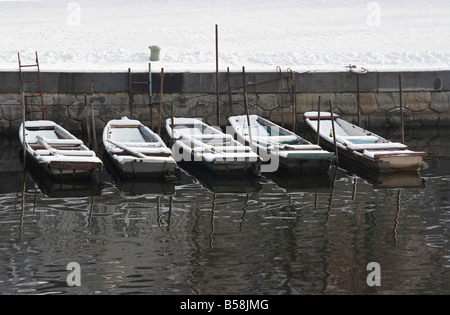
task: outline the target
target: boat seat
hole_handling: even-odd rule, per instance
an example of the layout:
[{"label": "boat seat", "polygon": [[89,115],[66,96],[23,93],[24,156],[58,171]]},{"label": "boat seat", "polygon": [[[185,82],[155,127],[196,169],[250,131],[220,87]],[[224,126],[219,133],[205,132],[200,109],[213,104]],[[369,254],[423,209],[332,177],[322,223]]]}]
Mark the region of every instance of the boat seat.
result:
[{"label": "boat seat", "polygon": [[359,151],[370,150],[402,150],[407,148],[407,146],[406,145],[399,143],[395,143],[389,142],[387,143],[377,143],[357,144],[353,144],[347,145],[347,148],[351,150]]},{"label": "boat seat", "polygon": [[298,136],[292,135],[288,135],[286,136],[256,136],[256,138],[254,140],[262,141],[267,140],[272,142],[276,142],[280,143],[285,142],[293,142],[298,140],[299,138]]},{"label": "boat seat", "polygon": [[228,134],[195,134],[190,137],[192,137],[199,140],[228,140],[232,139],[232,136]]},{"label": "boat seat", "polygon": [[142,148],[155,147],[159,147],[162,145],[158,142],[141,142],[135,141],[137,142],[121,142],[119,143],[128,147],[137,148],[137,147]]},{"label": "boat seat", "polygon": [[36,150],[35,153],[36,156],[48,156],[58,154],[56,155],[67,156],[77,156],[94,157],[95,153],[92,151],[69,150],[56,150],[52,149],[54,150]]},{"label": "boat seat", "polygon": [[401,155],[410,156],[421,156],[425,158],[426,157],[426,153],[422,152],[418,152],[407,150],[394,150],[376,151],[364,150],[362,155],[372,158],[377,159],[382,157],[393,156],[403,156]]},{"label": "boat seat", "polygon": [[374,136],[337,136],[336,138],[338,142],[343,142],[345,143],[347,141],[353,144],[367,144],[376,143],[380,140],[378,137]]},{"label": "boat seat", "polygon": [[39,135],[35,137],[37,141],[35,143],[42,142],[46,143],[48,145],[53,146],[51,145],[58,146],[72,146],[83,145],[83,141],[82,141],[78,139],[49,139],[45,137]]}]

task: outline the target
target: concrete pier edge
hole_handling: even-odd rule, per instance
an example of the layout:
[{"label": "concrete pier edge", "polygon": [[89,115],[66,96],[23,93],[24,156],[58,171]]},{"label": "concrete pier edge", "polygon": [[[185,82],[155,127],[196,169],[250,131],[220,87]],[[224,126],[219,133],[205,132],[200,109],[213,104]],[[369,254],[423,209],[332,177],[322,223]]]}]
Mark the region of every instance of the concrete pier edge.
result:
[{"label": "concrete pier edge", "polygon": [[[358,94],[361,111],[361,118],[365,127],[398,126],[400,122],[400,74],[402,83],[405,126],[450,126],[450,71],[369,72],[359,76],[359,94],[357,75],[348,71],[344,72],[313,72],[295,73],[295,81],[291,81],[291,74],[287,72],[246,72],[248,100],[251,114],[257,114],[280,124],[292,126],[294,94],[296,124],[303,123],[302,113],[317,109],[320,96],[321,110],[329,110],[330,100],[336,113],[353,122],[358,120]],[[161,104],[163,121],[170,117],[172,107],[176,116],[201,118],[210,125],[216,125],[217,93],[215,72],[195,73],[164,73],[163,94],[161,103],[161,78],[159,73],[152,73],[152,98],[149,97],[148,73],[142,72],[131,73],[131,81],[128,71],[120,72],[41,72],[46,118],[52,120],[73,132],[86,131],[86,111],[93,107],[97,131],[101,131],[109,120],[125,116],[139,120],[155,129],[159,123],[159,109]],[[16,134],[22,121],[23,101],[19,72],[0,72],[0,135]],[[231,73],[221,72],[219,81],[220,126],[226,126],[228,116],[245,114],[242,73],[236,72]],[[26,86],[29,91],[36,90],[36,86]],[[30,119],[41,119],[36,116]]]}]

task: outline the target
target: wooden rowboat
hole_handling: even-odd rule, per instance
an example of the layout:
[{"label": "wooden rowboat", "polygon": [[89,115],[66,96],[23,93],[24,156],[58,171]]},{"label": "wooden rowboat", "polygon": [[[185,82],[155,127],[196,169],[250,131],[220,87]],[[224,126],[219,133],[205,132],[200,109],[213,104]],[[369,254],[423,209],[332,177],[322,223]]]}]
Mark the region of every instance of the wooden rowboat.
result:
[{"label": "wooden rowboat", "polygon": [[173,176],[177,165],[172,157],[172,153],[159,136],[147,127],[137,120],[131,120],[125,117],[117,120],[112,120],[104,127],[102,138],[105,149],[106,156],[112,161],[114,166],[123,177],[134,177],[132,178],[147,177]]},{"label": "wooden rowboat", "polygon": [[335,135],[333,135],[333,123],[331,114],[327,112],[320,112],[320,120],[318,112],[308,112],[304,114],[306,124],[316,133],[320,133],[321,145],[325,148],[334,150],[334,138],[336,138],[336,146],[338,150],[339,158],[354,166],[358,166],[365,169],[382,173],[419,171],[422,164],[427,155],[425,152],[417,152],[409,150],[407,146],[401,143],[392,142],[381,137],[373,133],[341,119],[338,115],[334,115],[334,125]]},{"label": "wooden rowboat", "polygon": [[82,141],[74,136],[66,130],[52,121],[42,120],[38,121],[27,121],[20,125],[19,136],[22,145],[25,145],[27,159],[40,168],[47,174],[52,177],[61,178],[65,177],[72,178],[85,178],[97,175],[103,167],[102,161],[96,156],[95,152],[86,147]]},{"label": "wooden rowboat", "polygon": [[188,164],[202,167],[215,174],[225,173],[230,175],[235,174],[241,176],[245,173],[259,174],[260,170],[260,157],[249,147],[243,145],[237,141],[230,135],[226,134],[219,130],[212,127],[197,119],[189,118],[174,118],[172,123],[172,119],[166,120],[166,127],[167,133],[171,136],[173,143],[172,149],[176,161],[184,164]]},{"label": "wooden rowboat", "polygon": [[[291,173],[324,173],[329,170],[331,163],[334,158],[334,154],[324,150],[319,146],[313,144],[294,133],[256,115],[241,115],[228,118],[232,128],[229,131],[239,142],[250,145],[253,149],[261,158],[263,163],[262,172],[274,172],[278,170],[282,170]],[[250,131],[248,127],[248,118],[250,121]]]}]

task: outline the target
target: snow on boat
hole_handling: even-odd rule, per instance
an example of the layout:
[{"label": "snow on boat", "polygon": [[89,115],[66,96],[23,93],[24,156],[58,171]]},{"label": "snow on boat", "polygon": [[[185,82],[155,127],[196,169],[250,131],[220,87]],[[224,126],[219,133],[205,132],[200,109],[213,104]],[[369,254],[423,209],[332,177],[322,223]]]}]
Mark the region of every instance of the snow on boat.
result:
[{"label": "snow on boat", "polygon": [[172,126],[172,119],[166,120],[166,129],[168,133],[174,141],[172,149],[176,161],[206,168],[214,174],[225,173],[230,175],[236,173],[242,175],[244,173],[259,174],[260,170],[260,157],[249,147],[243,145],[237,141],[230,135],[226,134],[221,131],[210,126],[200,120],[192,118],[174,118],[174,122]]},{"label": "snow on boat", "polygon": [[[365,169],[382,173],[399,172],[418,171],[427,155],[425,152],[417,152],[409,150],[406,145],[399,143],[390,141],[350,123],[340,119],[338,115],[334,115],[334,124],[336,143],[339,155],[339,159],[343,158],[347,162],[349,162]],[[306,124],[317,134],[318,127],[322,146],[334,150],[334,142],[332,118],[331,114],[327,112],[320,112],[320,122],[318,125],[319,117],[319,112],[308,112],[304,114]]]},{"label": "snow on boat", "polygon": [[320,146],[313,144],[294,133],[256,115],[251,115],[248,117],[250,121],[250,133],[248,126],[248,120],[245,114],[240,116],[233,116],[229,118],[231,128],[230,133],[240,142],[244,144],[249,144],[253,149],[261,158],[263,163],[262,172],[274,172],[280,169],[292,173],[323,173],[329,170],[331,163],[334,158],[334,153],[323,150]]},{"label": "snow on boat", "polygon": [[71,134],[66,130],[52,121],[41,120],[39,121],[27,121],[21,124],[19,132],[19,137],[22,144],[26,146],[27,159],[28,159],[43,170],[47,174],[53,178],[66,178],[83,177],[85,178],[97,175],[103,167],[102,161],[96,156],[95,152],[86,147],[82,141]]},{"label": "snow on boat", "polygon": [[125,117],[121,119],[109,121],[103,131],[102,138],[106,154],[123,177],[146,177],[173,176],[177,165],[175,161],[172,157],[172,153],[159,136],[147,127],[137,120],[131,120]]}]

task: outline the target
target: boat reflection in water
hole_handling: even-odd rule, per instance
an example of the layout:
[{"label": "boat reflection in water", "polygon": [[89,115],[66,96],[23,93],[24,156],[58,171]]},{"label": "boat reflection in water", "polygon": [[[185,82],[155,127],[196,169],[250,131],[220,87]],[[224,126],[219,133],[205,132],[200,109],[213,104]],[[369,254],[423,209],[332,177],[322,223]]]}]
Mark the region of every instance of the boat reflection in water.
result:
[{"label": "boat reflection in water", "polygon": [[[85,179],[87,180],[82,179],[72,180],[68,178],[55,179],[48,175],[39,168],[34,167],[31,165],[27,164],[25,168],[25,172],[22,172],[20,179],[20,183],[21,187],[28,184],[33,184],[45,195],[49,198],[61,198],[84,197],[100,196],[102,193],[103,186],[99,180]],[[33,183],[27,183],[27,176],[31,181]]]},{"label": "boat reflection in water", "polygon": [[272,173],[265,173],[264,175],[267,179],[271,180],[279,187],[286,190],[286,192],[291,193],[296,192],[313,193],[330,194],[332,191],[334,183],[333,177],[335,172],[333,168],[331,170],[325,173],[312,174],[304,174],[300,175],[296,174],[289,174],[285,172],[280,171]]},{"label": "boat reflection in water", "polygon": [[144,177],[126,177],[121,175],[121,173],[117,172],[115,167],[110,160],[111,159],[105,157],[104,160],[105,168],[115,186],[122,192],[130,196],[136,196],[149,194],[168,195],[175,195],[175,181],[181,176],[178,176],[179,171],[175,170],[175,176],[168,179],[165,177],[150,177],[147,179]]},{"label": "boat reflection in water", "polygon": [[389,173],[385,173],[373,172],[368,170],[364,170],[359,168],[351,167],[347,166],[346,169],[349,173],[354,174],[359,177],[367,181],[372,184],[374,189],[400,189],[404,188],[413,189],[425,189],[425,180],[421,176],[419,172],[411,172]]},{"label": "boat reflection in water", "polygon": [[211,172],[207,172],[201,167],[194,165],[191,163],[184,163],[183,168],[188,174],[199,181],[201,185],[213,193],[252,193],[259,192],[262,188],[259,176],[245,176],[245,174],[237,175],[239,174],[225,174],[217,175]]}]

